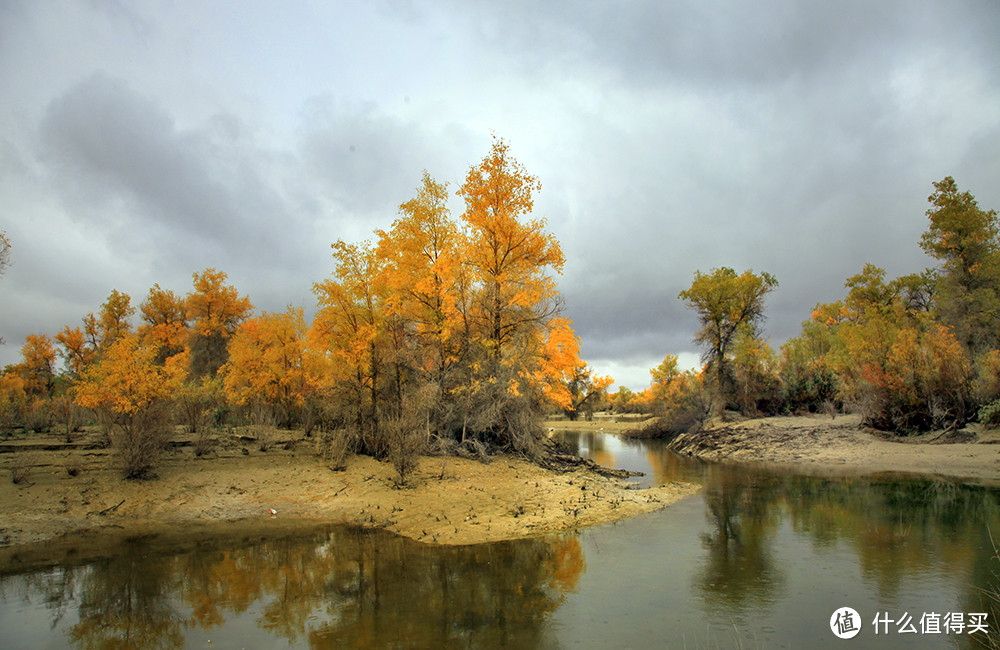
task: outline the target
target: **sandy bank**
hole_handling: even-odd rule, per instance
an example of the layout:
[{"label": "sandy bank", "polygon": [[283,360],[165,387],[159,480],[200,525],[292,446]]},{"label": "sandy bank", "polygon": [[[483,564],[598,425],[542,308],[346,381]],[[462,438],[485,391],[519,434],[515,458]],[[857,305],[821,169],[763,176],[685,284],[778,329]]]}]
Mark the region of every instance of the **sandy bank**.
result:
[{"label": "sandy bank", "polygon": [[[18,546],[49,540],[69,532],[104,530],[140,534],[227,521],[248,520],[256,530],[302,523],[344,523],[380,528],[424,542],[438,544],[470,544],[530,536],[608,522],[656,510],[695,492],[698,487],[679,483],[643,490],[628,489],[628,482],[580,469],[566,473],[547,470],[520,459],[498,457],[489,463],[452,457],[423,457],[407,488],[395,488],[393,467],[368,457],[353,457],[346,471],[335,472],[303,445],[290,450],[275,446],[266,452],[238,447],[204,458],[195,458],[190,447],[179,447],[168,453],[158,466],[159,478],[147,481],[122,481],[114,468],[114,457],[106,450],[60,448],[58,444],[32,445],[27,449],[0,454],[3,471],[0,487],[0,570]],[[31,466],[27,480],[13,485],[9,469],[25,461]],[[81,470],[72,477],[65,468],[75,465]],[[55,436],[45,436],[49,444],[57,442]]]},{"label": "sandy bank", "polygon": [[933,432],[912,437],[896,438],[860,427],[860,418],[854,414],[832,418],[826,416],[770,417],[716,425],[696,434],[682,434],[670,446],[676,451],[706,459],[791,465],[804,470],[819,472],[832,470],[839,473],[903,472],[972,480],[992,484],[1000,484],[1000,432],[972,425],[957,432]]}]

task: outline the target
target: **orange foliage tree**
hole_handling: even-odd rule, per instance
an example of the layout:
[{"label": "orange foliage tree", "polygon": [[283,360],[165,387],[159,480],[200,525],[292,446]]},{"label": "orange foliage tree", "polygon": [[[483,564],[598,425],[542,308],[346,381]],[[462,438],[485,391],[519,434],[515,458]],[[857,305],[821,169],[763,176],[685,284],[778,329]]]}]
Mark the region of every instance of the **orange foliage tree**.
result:
[{"label": "orange foliage tree", "polygon": [[352,244],[339,241],[332,245],[336,268],[332,278],[314,285],[319,305],[309,338],[318,345],[330,372],[328,387],[342,393],[349,412],[347,419],[352,422],[361,438],[364,449],[381,456],[385,451],[380,428],[380,376],[383,369],[385,304],[387,289],[382,279],[381,264],[370,243]]},{"label": "orange foliage tree", "polygon": [[276,418],[281,426],[290,426],[294,419],[296,412],[317,389],[319,381],[316,364],[311,362],[311,352],[306,344],[306,326],[302,309],[290,309],[284,313],[262,315],[244,322],[238,327],[229,344],[229,359],[219,372],[224,378],[224,388],[227,396],[232,402],[243,405],[270,406],[276,410]]},{"label": "orange foliage tree", "polygon": [[145,342],[157,350],[157,361],[163,362],[170,357],[184,352],[188,335],[187,308],[184,301],[171,291],[162,289],[158,284],[154,284],[144,301],[140,305],[141,323],[138,332]]},{"label": "orange foliage tree", "polygon": [[180,378],[171,374],[156,362],[157,349],[142,345],[139,337],[131,333],[120,337],[105,350],[100,360],[91,366],[77,386],[76,400],[79,405],[99,412],[112,424],[111,439],[119,455],[125,478],[143,478],[149,475],[169,433],[169,399],[180,383]]},{"label": "orange foliage tree", "polygon": [[213,377],[227,360],[227,343],[239,324],[249,316],[253,308],[249,298],[240,296],[236,288],[225,284],[228,275],[211,267],[193,275],[193,289],[187,296],[185,302],[187,317],[191,324],[189,343],[191,371],[194,378]]}]

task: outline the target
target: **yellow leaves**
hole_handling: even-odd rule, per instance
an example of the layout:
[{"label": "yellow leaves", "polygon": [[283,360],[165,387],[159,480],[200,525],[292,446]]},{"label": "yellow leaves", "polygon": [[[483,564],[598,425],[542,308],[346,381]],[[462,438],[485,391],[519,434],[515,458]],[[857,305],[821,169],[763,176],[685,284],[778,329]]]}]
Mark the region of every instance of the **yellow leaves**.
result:
[{"label": "yellow leaves", "polygon": [[307,348],[306,329],[302,310],[290,308],[283,314],[265,314],[241,324],[229,343],[229,360],[222,370],[226,395],[236,403],[247,404],[255,401],[286,406],[299,405],[318,388],[318,378],[310,361],[311,351]]},{"label": "yellow leaves", "polygon": [[207,268],[201,274],[193,273],[193,291],[189,293],[186,299],[187,318],[194,322],[197,333],[203,336],[218,334],[228,336],[234,331],[237,325],[249,316],[253,308],[249,298],[240,296],[236,288],[224,284],[228,275],[213,268]]},{"label": "yellow leaves", "polygon": [[38,394],[51,392],[56,352],[51,339],[45,335],[30,334],[26,338],[21,350],[22,358],[21,368],[25,389],[30,394]]},{"label": "yellow leaves", "polygon": [[177,379],[155,363],[156,350],[141,345],[137,335],[127,334],[120,337],[105,350],[102,358],[87,370],[83,379],[78,385],[76,399],[78,404],[87,408],[104,409],[123,415],[134,415],[159,400],[168,399],[178,386]]}]

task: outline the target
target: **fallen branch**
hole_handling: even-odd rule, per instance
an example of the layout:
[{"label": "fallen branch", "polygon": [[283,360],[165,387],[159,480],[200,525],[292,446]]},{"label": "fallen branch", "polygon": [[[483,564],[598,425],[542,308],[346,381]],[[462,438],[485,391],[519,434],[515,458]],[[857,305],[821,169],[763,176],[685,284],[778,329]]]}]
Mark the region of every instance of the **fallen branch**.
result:
[{"label": "fallen branch", "polygon": [[115,511],[126,501],[123,498],[118,504],[114,505],[96,513],[99,516],[104,516],[111,512]]}]

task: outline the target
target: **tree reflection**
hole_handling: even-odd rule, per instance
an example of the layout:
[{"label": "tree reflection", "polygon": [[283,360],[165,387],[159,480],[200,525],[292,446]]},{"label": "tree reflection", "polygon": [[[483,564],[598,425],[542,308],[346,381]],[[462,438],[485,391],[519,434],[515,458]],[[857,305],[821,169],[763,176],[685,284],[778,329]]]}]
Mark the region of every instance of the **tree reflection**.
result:
[{"label": "tree reflection", "polygon": [[78,615],[79,621],[70,628],[69,636],[74,645],[81,648],[177,648],[183,646],[183,619],[173,608],[170,597],[174,569],[172,560],[158,561],[148,555],[142,541],[130,541],[123,544],[120,555],[96,563],[86,568],[80,575]]},{"label": "tree reflection", "polygon": [[730,467],[716,466],[708,469],[703,495],[712,530],[701,538],[707,552],[706,565],[698,580],[697,587],[709,604],[733,610],[744,608],[749,605],[760,606],[774,601],[785,578],[774,561],[770,546],[779,518],[772,502],[775,495],[772,484],[749,472]]},{"label": "tree reflection", "polygon": [[[336,528],[307,536],[269,540],[246,546],[201,544],[173,556],[148,540],[127,541],[115,549],[115,556],[77,567],[36,574],[32,579],[2,580],[0,586],[16,585],[26,594],[39,594],[51,605],[54,627],[68,609],[77,609],[78,621],[68,629],[69,640],[78,648],[172,648],[185,646],[185,636],[198,629],[225,628],[230,619],[253,616],[259,630],[292,642],[303,641],[316,648],[399,645],[425,647],[537,645],[542,637],[545,620],[575,587],[586,566],[578,537],[572,536],[460,547],[432,547],[381,532],[347,528]],[[253,638],[239,639],[226,632],[233,644],[260,645]]]}]

